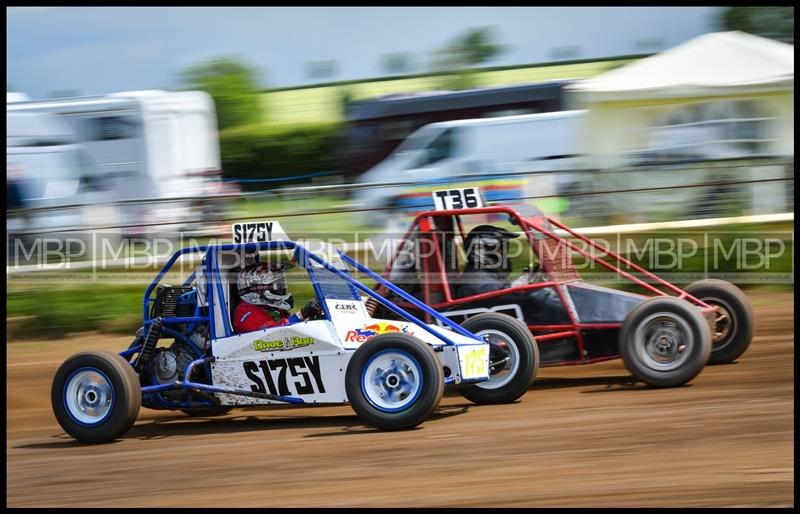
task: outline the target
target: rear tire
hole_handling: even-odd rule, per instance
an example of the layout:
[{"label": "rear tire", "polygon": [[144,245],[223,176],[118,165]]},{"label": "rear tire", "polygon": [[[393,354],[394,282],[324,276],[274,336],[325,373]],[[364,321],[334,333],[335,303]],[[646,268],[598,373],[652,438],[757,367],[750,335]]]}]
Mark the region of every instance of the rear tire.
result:
[{"label": "rear tire", "polygon": [[429,417],[438,406],[443,394],[444,380],[442,366],[430,346],[415,337],[396,333],[386,333],[371,338],[357,349],[348,364],[345,376],[346,395],[353,409],[364,422],[382,430],[400,430],[413,428]]},{"label": "rear tire", "polygon": [[516,318],[501,313],[482,313],[469,318],[462,324],[463,328],[480,336],[488,335],[491,344],[490,357],[492,363],[499,357],[506,357],[510,359],[504,365],[490,368],[490,380],[458,389],[460,394],[476,404],[499,404],[513,402],[524,394],[530,387],[535,379],[540,363],[538,346],[527,326]]},{"label": "rear tire", "polygon": [[128,431],[135,422],[141,403],[141,390],[138,376],[129,363],[117,353],[101,350],[78,353],[67,359],[58,369],[54,378],[51,390],[51,401],[53,410],[58,423],[70,436],[83,443],[101,443],[113,441]]},{"label": "rear tire", "polygon": [[653,297],[645,300],[629,312],[622,325],[619,336],[620,352],[627,368],[635,377],[651,386],[658,387],[673,387],[685,384],[697,376],[702,370],[709,358],[711,347],[711,336],[709,327],[698,308],[686,301],[673,297]]},{"label": "rear tire", "polygon": [[746,351],[752,340],[754,332],[754,315],[750,301],[738,287],[726,281],[714,279],[696,281],[688,286],[685,291],[700,300],[708,304],[720,307],[721,311],[717,315],[717,323],[715,332],[712,336],[712,349],[708,364],[722,364],[734,361]]}]

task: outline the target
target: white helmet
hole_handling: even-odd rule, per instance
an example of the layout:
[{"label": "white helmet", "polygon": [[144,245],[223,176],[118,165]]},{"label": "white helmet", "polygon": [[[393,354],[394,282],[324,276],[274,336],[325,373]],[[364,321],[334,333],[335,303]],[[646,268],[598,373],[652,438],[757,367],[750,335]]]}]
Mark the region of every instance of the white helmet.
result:
[{"label": "white helmet", "polygon": [[272,307],[287,312],[293,307],[293,297],[287,290],[285,271],[293,266],[289,264],[271,265],[267,263],[257,263],[247,267],[239,273],[237,282],[240,298],[247,303]]}]

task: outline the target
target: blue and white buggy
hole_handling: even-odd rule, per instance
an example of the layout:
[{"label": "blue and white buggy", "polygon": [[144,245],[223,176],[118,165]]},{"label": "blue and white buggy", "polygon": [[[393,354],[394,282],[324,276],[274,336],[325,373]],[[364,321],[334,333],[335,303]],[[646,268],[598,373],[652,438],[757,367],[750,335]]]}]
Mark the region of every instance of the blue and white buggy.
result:
[{"label": "blue and white buggy", "polygon": [[[79,353],[66,360],[57,371],[52,386],[52,406],[60,426],[75,439],[88,443],[108,442],[121,436],[133,426],[140,408],[180,410],[189,415],[221,415],[233,408],[288,404],[312,405],[349,403],[364,422],[382,430],[411,429],[429,417],[438,406],[445,386],[456,387],[463,396],[479,404],[516,401],[531,385],[539,367],[538,349],[526,325],[509,316],[492,312],[474,317],[460,326],[341,252],[326,251],[327,259],[288,239],[251,241],[186,248],[176,251],[144,292],[143,325],[128,349],[122,352],[92,351]],[[290,253],[294,262],[306,271],[322,308],[320,318],[237,335],[232,329],[231,316],[239,301],[236,285],[237,272],[250,261],[257,262],[262,252]],[[351,276],[350,267],[378,282],[444,326],[427,324]],[[180,287],[158,285],[179,258],[192,253],[204,253],[203,262]],[[382,320],[369,317],[361,292],[405,320]]]}]

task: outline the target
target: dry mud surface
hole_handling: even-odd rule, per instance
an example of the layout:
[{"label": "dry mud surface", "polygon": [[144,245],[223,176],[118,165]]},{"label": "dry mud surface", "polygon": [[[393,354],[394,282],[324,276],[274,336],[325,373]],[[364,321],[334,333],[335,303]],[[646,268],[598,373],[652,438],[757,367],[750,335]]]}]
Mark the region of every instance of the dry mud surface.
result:
[{"label": "dry mud surface", "polygon": [[363,426],[349,407],[289,408],[234,411],[219,419],[190,418],[180,413],[142,409],[136,424],[122,439],[107,445],[81,446],[62,432],[50,409],[49,391],[54,371],[69,354],[90,348],[124,349],[131,338],[91,334],[60,340],[7,343],[7,506],[199,506],[794,506],[794,403],[793,294],[751,293],[757,321],[755,339],[747,352],[734,364],[707,367],[690,385],[672,389],[652,389],[633,383],[620,360],[586,366],[543,368],[530,391],[514,405],[476,406],[457,395],[446,395],[436,415],[416,429],[403,432],[378,432]]}]

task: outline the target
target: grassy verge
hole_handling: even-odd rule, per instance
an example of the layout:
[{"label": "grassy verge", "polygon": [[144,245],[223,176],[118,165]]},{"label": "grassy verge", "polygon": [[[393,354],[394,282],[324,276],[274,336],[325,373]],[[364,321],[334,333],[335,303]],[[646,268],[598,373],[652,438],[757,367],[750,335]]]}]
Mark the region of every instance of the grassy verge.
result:
[{"label": "grassy verge", "polygon": [[[48,290],[41,288],[29,288],[17,291],[9,291],[7,298],[7,339],[56,338],[72,333],[92,331],[133,335],[142,323],[143,294],[146,286],[112,285],[93,285],[91,289],[70,287]],[[300,307],[312,297],[313,290],[310,284],[292,284],[296,308]]]}]

